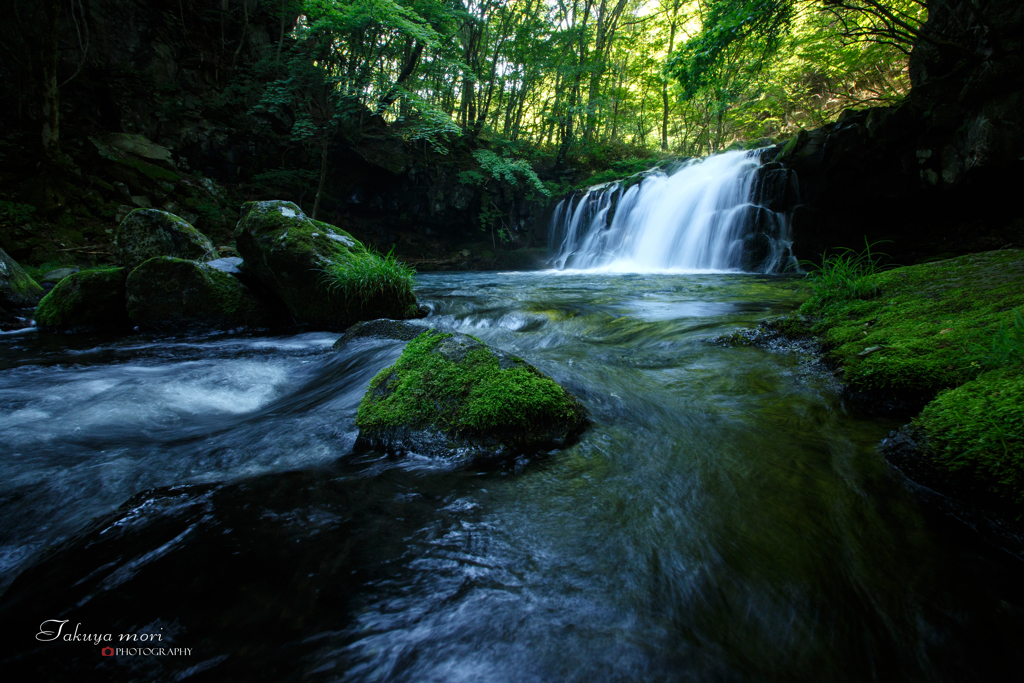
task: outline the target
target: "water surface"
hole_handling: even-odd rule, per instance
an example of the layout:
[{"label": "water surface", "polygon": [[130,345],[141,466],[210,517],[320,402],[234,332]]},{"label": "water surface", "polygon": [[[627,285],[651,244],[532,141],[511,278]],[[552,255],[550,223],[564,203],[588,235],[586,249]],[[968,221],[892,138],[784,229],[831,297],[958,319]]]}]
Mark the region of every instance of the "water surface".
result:
[{"label": "water surface", "polygon": [[[432,314],[416,324],[472,334],[537,365],[582,399],[595,423],[572,448],[482,472],[424,458],[353,454],[355,408],[370,378],[400,354],[402,343],[363,339],[335,353],[337,334],[63,337],[26,334],[0,338],[0,575],[5,586],[44,551],[146,488],[184,486],[140,499],[111,524],[23,579],[5,596],[10,614],[34,614],[17,596],[42,595],[98,629],[166,628],[177,644],[196,648],[195,660],[101,661],[104,676],[161,680],[207,672],[241,680],[471,681],[636,680],[988,680],[1004,667],[1021,665],[1021,564],[920,506],[874,448],[900,420],[861,415],[844,403],[832,378],[796,354],[710,345],[706,340],[792,309],[800,300],[793,279],[737,274],[446,273],[419,275],[418,294]],[[54,648],[26,653],[23,661],[46,672],[76,672],[95,665],[95,653]]]}]

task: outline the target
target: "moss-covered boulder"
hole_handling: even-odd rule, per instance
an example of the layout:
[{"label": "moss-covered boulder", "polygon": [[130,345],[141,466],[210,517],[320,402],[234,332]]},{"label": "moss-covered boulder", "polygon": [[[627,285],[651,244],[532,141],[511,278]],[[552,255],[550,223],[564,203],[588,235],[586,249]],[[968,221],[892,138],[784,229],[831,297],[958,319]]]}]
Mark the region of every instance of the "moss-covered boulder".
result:
[{"label": "moss-covered boulder", "polygon": [[25,308],[35,306],[45,294],[43,288],[31,278],[20,265],[5,252],[0,249],[0,307],[7,308]]},{"label": "moss-covered boulder", "polygon": [[927,434],[923,453],[951,473],[967,473],[999,497],[1024,509],[1024,366],[1013,364],[986,373],[956,388],[943,392],[927,406],[915,422]]},{"label": "moss-covered boulder", "polygon": [[273,319],[267,308],[248,288],[232,275],[208,265],[189,260],[167,257],[156,257],[148,260],[132,271],[126,280],[127,309],[132,322],[141,328],[168,331],[196,328],[231,329],[241,327],[261,327],[272,323]]},{"label": "moss-covered boulder", "polygon": [[380,318],[406,319],[417,316],[418,310],[412,288],[412,270],[390,257],[382,257],[369,251],[349,234],[339,228],[308,218],[297,205],[283,200],[245,203],[235,234],[238,251],[244,259],[245,268],[284,301],[296,321],[340,330],[358,321]]},{"label": "moss-covered boulder", "polygon": [[109,268],[74,273],[64,278],[42,299],[35,313],[36,324],[41,330],[57,332],[76,332],[123,328],[131,326],[126,306],[126,294],[125,281],[128,271],[123,268]]},{"label": "moss-covered boulder", "polygon": [[212,242],[184,219],[167,212],[154,209],[139,209],[131,212],[121,223],[116,234],[115,245],[120,263],[130,271],[148,259],[160,256],[167,256],[198,261],[216,260],[217,252]]},{"label": "moss-covered boulder", "polygon": [[439,333],[430,329],[409,342],[396,364],[380,372],[373,380],[357,411],[358,448],[477,460],[502,459],[571,445],[590,422],[582,404],[554,381],[523,360],[493,349],[467,335]]}]

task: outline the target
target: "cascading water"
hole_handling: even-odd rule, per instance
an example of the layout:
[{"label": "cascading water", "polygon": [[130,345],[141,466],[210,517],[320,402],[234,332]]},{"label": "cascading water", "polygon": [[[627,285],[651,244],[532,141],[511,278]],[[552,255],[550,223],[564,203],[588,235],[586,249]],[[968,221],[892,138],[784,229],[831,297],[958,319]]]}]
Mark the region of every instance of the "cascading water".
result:
[{"label": "cascading water", "polygon": [[766,208],[770,201],[759,189],[756,176],[761,163],[755,152],[729,152],[683,165],[668,175],[660,170],[649,172],[642,182],[628,186],[622,182],[590,188],[582,197],[563,200],[555,209],[550,234],[556,269],[597,269],[626,272],[723,270],[778,272],[796,265],[791,253],[788,215]]}]

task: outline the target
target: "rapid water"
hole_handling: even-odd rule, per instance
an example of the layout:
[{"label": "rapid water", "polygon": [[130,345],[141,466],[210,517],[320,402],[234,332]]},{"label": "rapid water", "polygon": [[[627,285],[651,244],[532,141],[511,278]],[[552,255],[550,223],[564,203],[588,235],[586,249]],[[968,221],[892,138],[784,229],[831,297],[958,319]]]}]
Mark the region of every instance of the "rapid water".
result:
[{"label": "rapid water", "polygon": [[[861,415],[844,402],[830,377],[792,354],[710,345],[706,340],[792,309],[798,301],[792,279],[734,274],[618,275],[551,273],[421,274],[417,294],[433,311],[421,324],[469,333],[530,361],[579,396],[595,422],[576,446],[498,471],[463,470],[434,460],[353,453],[355,408],[371,376],[397,359],[401,343],[363,339],[336,353],[330,347],[337,334],[92,337],[44,337],[33,333],[0,337],[0,574],[5,586],[27,568],[0,601],[5,668],[54,679],[155,680],[381,681],[737,681],[994,680],[1023,664],[1024,604],[1021,560],[989,548],[961,527],[921,507],[875,451],[875,444],[901,421]],[[36,642],[35,634],[45,619],[68,619],[88,633],[160,632],[165,646],[192,648],[188,657],[101,657],[93,645]]]},{"label": "rapid water", "polygon": [[615,272],[712,271],[740,270],[777,273],[792,264],[788,216],[756,205],[753,200],[756,172],[761,163],[756,155],[737,150],[682,165],[669,174],[659,170],[648,172],[641,182],[625,187],[621,182],[593,187],[582,195],[561,201],[554,211],[550,232],[556,269],[598,269]]}]

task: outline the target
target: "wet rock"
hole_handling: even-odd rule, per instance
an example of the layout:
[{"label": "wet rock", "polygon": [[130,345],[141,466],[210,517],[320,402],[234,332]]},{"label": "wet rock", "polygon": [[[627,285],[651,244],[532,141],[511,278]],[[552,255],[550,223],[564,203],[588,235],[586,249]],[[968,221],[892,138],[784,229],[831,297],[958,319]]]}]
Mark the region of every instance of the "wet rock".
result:
[{"label": "wet rock", "polygon": [[221,270],[198,262],[168,257],[157,257],[147,261],[132,271],[127,280],[127,309],[131,320],[141,328],[171,331],[196,327],[227,329],[242,327],[261,327],[272,323],[274,319],[266,305],[254,296],[250,290],[236,278]]},{"label": "wet rock", "polygon": [[332,347],[337,350],[343,347],[355,339],[366,338],[388,339],[402,341],[410,341],[425,331],[423,327],[405,322],[387,319],[380,319],[356,323],[346,330],[345,334]]},{"label": "wet rock", "polygon": [[184,219],[169,213],[154,209],[139,209],[128,214],[118,228],[115,244],[121,264],[131,271],[143,262],[156,256],[164,256],[201,261],[211,260],[217,258],[217,252],[212,242]]},{"label": "wet rock", "polygon": [[235,232],[237,246],[245,261],[245,268],[283,301],[297,321],[332,328],[344,328],[358,321],[385,317],[397,319],[416,317],[419,311],[411,287],[411,272],[400,264],[372,253],[345,231],[325,223],[309,219],[296,204],[282,201],[247,202]]},{"label": "wet rock", "polygon": [[131,325],[126,307],[125,279],[128,271],[122,267],[73,273],[63,279],[40,302],[35,314],[36,323],[41,330],[56,332],[76,332],[125,328]]},{"label": "wet rock", "polygon": [[356,420],[360,431],[355,448],[425,455],[475,461],[499,460],[570,446],[590,423],[585,409],[580,402],[551,379],[521,359],[491,348],[466,334],[445,334],[430,330],[411,340],[396,364],[376,375],[360,404]]},{"label": "wet rock", "polygon": [[73,274],[79,272],[80,269],[76,267],[70,267],[68,268],[61,268],[50,271],[43,275],[40,282],[49,282],[56,283]]},{"label": "wet rock", "polygon": [[753,233],[745,236],[742,241],[743,246],[741,266],[744,271],[751,272],[758,272],[764,270],[766,262],[771,259],[773,244],[770,237],[763,233]]},{"label": "wet rock", "polygon": [[0,249],[0,306],[11,309],[33,307],[40,301],[44,293],[42,287],[31,278],[19,264],[4,251]]}]

